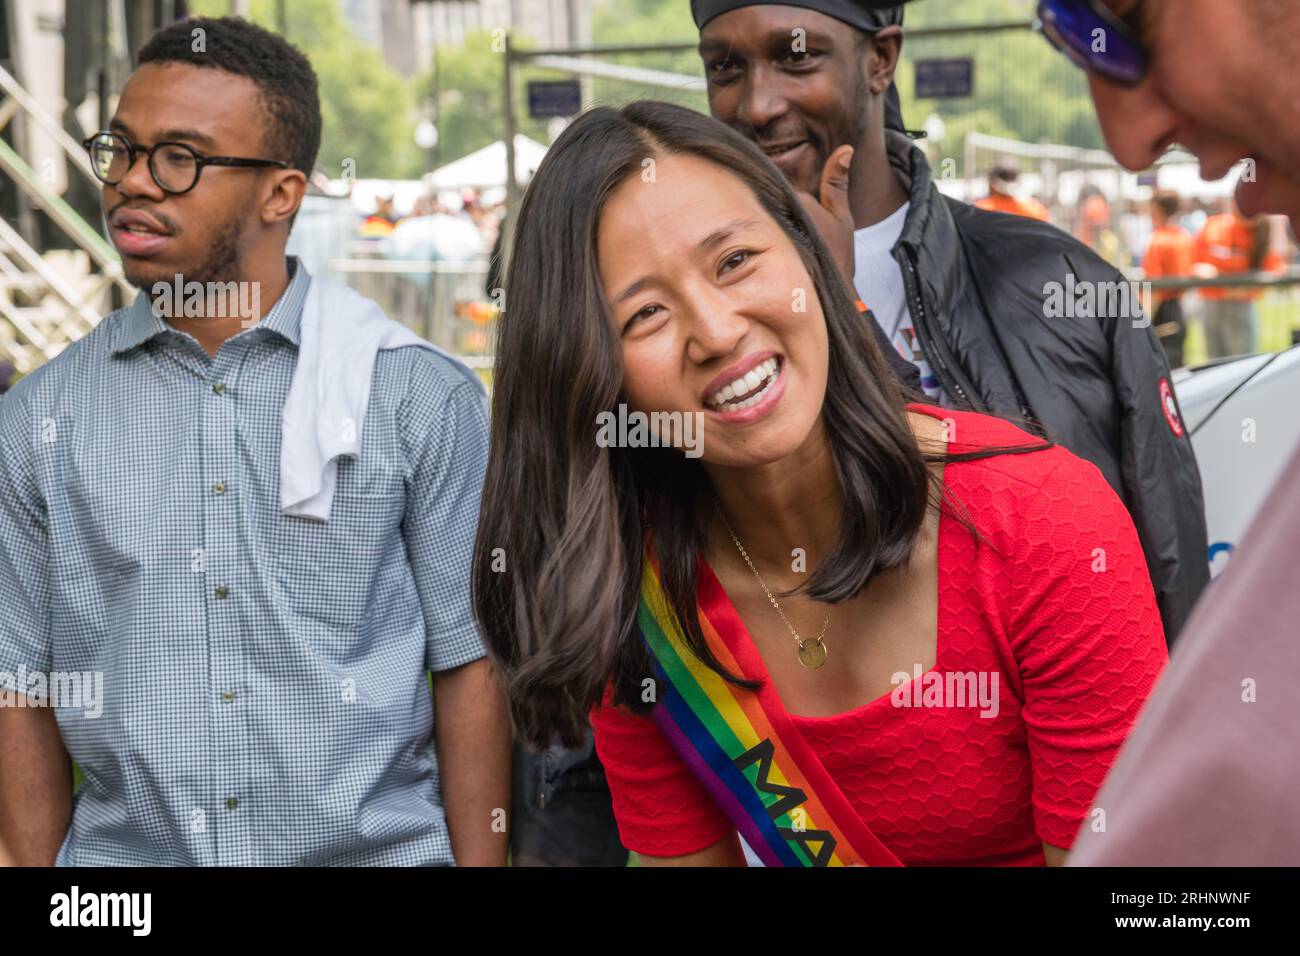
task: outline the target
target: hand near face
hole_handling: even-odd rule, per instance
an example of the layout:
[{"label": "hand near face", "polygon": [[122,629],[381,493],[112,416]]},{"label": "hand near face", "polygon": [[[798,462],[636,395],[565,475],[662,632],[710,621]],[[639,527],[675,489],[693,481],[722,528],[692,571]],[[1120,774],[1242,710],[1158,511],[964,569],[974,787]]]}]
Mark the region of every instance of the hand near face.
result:
[{"label": "hand near face", "polygon": [[814,225],[831,252],[842,275],[852,290],[854,283],[854,222],[849,203],[849,167],[854,150],[851,145],[844,144],[832,152],[822,170],[818,198],[801,191],[797,193]]}]

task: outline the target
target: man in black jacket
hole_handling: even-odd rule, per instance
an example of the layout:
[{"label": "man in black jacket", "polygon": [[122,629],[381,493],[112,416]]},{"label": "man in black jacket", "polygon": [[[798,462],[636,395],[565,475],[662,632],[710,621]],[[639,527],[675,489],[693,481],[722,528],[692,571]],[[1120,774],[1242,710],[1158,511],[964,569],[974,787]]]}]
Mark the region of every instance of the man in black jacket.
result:
[{"label": "man in black jacket", "polygon": [[[934,402],[1023,420],[1097,466],[1127,505],[1143,545],[1169,643],[1173,641],[1208,579],[1207,538],[1200,476],[1160,346],[1123,276],[1080,242],[1053,226],[1020,217],[980,210],[939,193],[924,155],[903,132],[892,82],[902,42],[902,8],[865,0],[786,0],[781,5],[752,0],[692,0],[712,114],[757,143],[799,191],[833,252],[895,347],[921,368],[923,388]],[[849,161],[844,184],[841,159]]]}]

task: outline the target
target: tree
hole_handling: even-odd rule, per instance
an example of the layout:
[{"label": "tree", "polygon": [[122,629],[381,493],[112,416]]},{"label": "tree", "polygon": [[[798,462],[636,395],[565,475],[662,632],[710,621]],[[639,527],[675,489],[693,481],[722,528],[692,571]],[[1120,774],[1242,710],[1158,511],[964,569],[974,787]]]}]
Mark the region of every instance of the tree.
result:
[{"label": "tree", "polygon": [[[959,178],[982,176],[985,170],[961,170],[965,133],[973,131],[1035,143],[1053,143],[1088,148],[1104,147],[1082,72],[1050,47],[1043,37],[1025,29],[948,37],[905,37],[897,78],[905,121],[909,127],[920,127],[933,112],[941,115],[948,129],[937,155],[955,160]],[[907,30],[956,24],[1029,22],[1034,16],[1034,0],[967,0],[959,5],[924,3],[907,5],[905,24]],[[971,57],[974,61],[974,93],[969,97],[934,100],[914,99],[915,59],[932,57]]]},{"label": "tree", "polygon": [[[504,55],[499,36],[488,30],[469,33],[461,46],[439,46],[436,52],[437,61],[439,164],[450,162],[502,138],[504,134],[504,96],[503,85]],[[515,101],[517,131],[543,143],[547,142],[546,122],[529,119],[523,93],[527,79],[562,79],[564,74],[524,67],[520,72]],[[433,90],[434,76],[428,72],[416,82],[425,97]],[[511,34],[511,44],[522,49],[530,43],[527,38]]]},{"label": "tree", "polygon": [[[294,0],[286,5],[287,39],[308,56],[318,76],[323,126],[322,141],[317,165],[326,175],[337,178],[351,170],[357,178],[414,178],[423,171],[424,159],[412,136],[418,119],[412,83],[386,65],[378,51],[356,37],[347,26],[336,0]],[[270,30],[276,30],[276,5],[273,0],[251,0],[250,20]],[[198,15],[221,16],[229,13],[229,0],[191,0],[190,9]]]},{"label": "tree", "polygon": [[[689,4],[678,0],[606,0],[593,13],[593,42],[602,45],[633,44],[680,41],[694,44],[699,40]],[[676,103],[704,112],[709,111],[705,93],[601,78],[592,81],[592,101],[594,105],[619,106],[636,99],[657,99]],[[704,78],[698,54],[693,50],[675,53],[623,54],[609,57],[606,61],[644,68],[664,71],[694,78]]]}]

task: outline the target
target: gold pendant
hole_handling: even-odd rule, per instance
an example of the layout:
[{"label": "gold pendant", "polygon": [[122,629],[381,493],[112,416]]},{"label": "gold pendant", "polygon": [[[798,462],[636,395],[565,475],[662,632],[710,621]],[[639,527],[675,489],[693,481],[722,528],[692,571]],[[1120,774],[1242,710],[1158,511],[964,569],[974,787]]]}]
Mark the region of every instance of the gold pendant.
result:
[{"label": "gold pendant", "polygon": [[799,645],[798,656],[801,663],[805,668],[812,669],[820,668],[825,662],[827,658],[827,648],[818,637],[801,641]]}]

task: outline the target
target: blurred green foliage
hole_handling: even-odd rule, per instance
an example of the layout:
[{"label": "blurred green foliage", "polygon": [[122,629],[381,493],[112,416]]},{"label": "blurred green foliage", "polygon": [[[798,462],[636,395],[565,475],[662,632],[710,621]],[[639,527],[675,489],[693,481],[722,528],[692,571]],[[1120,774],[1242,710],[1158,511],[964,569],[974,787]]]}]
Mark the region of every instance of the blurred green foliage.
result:
[{"label": "blurred green foliage", "polygon": [[[356,178],[414,178],[424,171],[424,156],[412,138],[418,117],[414,84],[386,65],[380,52],[353,34],[336,0],[294,0],[286,4],[287,38],[310,58],[319,79],[323,132],[317,167],[331,177],[342,176],[346,159],[354,161]],[[250,0],[249,19],[268,29],[277,30],[275,0]],[[194,14],[220,16],[229,13],[229,0],[191,0],[190,7]]]},{"label": "blurred green foliage", "polygon": [[[489,29],[470,33],[460,46],[438,45],[436,52],[437,67],[414,81],[422,102],[431,103],[436,91],[438,131],[437,165],[445,164],[501,139],[504,133],[503,47],[500,36]],[[515,111],[517,131],[544,144],[549,141],[545,122],[528,119],[525,82],[530,79],[566,79],[566,74],[526,67],[521,70],[515,88]],[[511,34],[511,43],[519,49],[532,45],[528,38]]]},{"label": "blurred green foliage", "polygon": [[[470,34],[460,45],[438,45],[436,70],[408,79],[387,66],[379,52],[351,33],[336,0],[295,0],[287,4],[288,38],[309,56],[320,77],[324,131],[319,167],[330,175],[339,176],[345,159],[355,159],[357,177],[413,178],[436,163],[446,163],[501,138],[503,127],[502,55],[499,35],[488,29]],[[932,113],[943,117],[948,131],[933,158],[952,157],[961,163],[964,134],[970,129],[1030,141],[1100,148],[1102,144],[1082,74],[1036,34],[1020,31],[949,37],[912,37],[906,40],[898,80],[908,124],[919,128]],[[595,45],[697,40],[697,33],[686,0],[600,0],[593,11],[592,30]],[[905,28],[1032,20],[1034,0],[965,0],[959,5],[931,1],[908,4]],[[938,56],[972,56],[975,60],[975,89],[971,98],[915,101],[912,59]],[[585,81],[592,104],[615,105],[646,96],[707,110],[704,93],[592,77]],[[698,55],[690,50],[678,53],[622,54],[605,60],[693,77],[702,75]],[[525,81],[564,78],[562,73],[524,66],[516,90],[516,114],[520,132],[546,143],[546,124],[526,117]],[[423,116],[433,116],[435,99],[440,142],[433,153],[419,149],[413,141],[414,126]],[[276,29],[274,0],[250,0],[250,18],[269,28]],[[229,0],[191,0],[195,13],[219,15],[229,11]],[[512,34],[513,44],[530,46],[529,38]],[[959,169],[958,175],[979,175]]]}]

